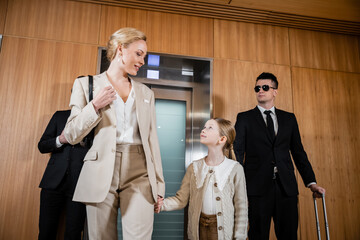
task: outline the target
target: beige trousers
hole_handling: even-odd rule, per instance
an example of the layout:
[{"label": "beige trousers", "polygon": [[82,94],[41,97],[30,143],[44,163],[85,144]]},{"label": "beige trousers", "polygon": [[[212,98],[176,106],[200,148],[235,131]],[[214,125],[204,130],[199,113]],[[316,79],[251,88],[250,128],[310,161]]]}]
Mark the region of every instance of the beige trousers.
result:
[{"label": "beige trousers", "polygon": [[142,145],[117,145],[117,150],[115,163],[113,177],[109,193],[104,201],[100,203],[94,203],[86,204],[88,228],[90,240],[113,240],[117,239],[117,226],[118,208],[120,208],[122,224],[122,232],[124,240],[142,240],[151,239],[153,229],[154,209],[154,201],[152,195],[150,183],[148,177],[146,165],[146,161]]}]

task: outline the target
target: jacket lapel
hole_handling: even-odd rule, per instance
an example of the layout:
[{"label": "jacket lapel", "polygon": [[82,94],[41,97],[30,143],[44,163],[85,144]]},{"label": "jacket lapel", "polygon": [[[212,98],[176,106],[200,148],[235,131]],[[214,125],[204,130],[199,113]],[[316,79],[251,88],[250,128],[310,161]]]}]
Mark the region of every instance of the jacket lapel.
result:
[{"label": "jacket lapel", "polygon": [[[106,72],[104,72],[99,75],[95,76],[94,77],[94,97],[98,94],[100,90],[108,86],[112,86],[107,77]],[[109,111],[109,116],[110,120],[113,125],[116,125],[117,121],[116,120],[116,114],[113,101],[109,104],[109,108],[105,108],[106,110],[104,111]]]},{"label": "jacket lapel", "polygon": [[275,107],[275,112],[277,120],[278,126],[277,134],[276,135],[275,142],[277,142],[277,139],[278,141],[280,135],[282,132],[282,128],[281,128],[283,121],[283,119],[280,111],[276,108]]},{"label": "jacket lapel", "polygon": [[[145,128],[146,124],[145,121],[149,118],[148,116],[144,116],[145,110],[145,98],[144,94],[141,90],[139,83],[135,82],[137,81],[132,81],[133,85],[132,86],[134,89],[135,95],[135,99],[136,113],[139,129],[140,135],[142,139],[146,139],[144,133],[145,135]],[[150,102],[146,103],[149,104],[149,103]]]}]

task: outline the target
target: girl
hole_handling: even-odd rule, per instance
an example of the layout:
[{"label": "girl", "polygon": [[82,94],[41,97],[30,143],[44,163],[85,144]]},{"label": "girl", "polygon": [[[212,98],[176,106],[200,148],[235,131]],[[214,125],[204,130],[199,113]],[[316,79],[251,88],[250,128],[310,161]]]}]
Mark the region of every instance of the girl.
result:
[{"label": "girl", "polygon": [[248,212],[247,199],[245,178],[242,166],[236,161],[234,161],[233,142],[235,138],[235,130],[230,121],[219,118],[215,118],[206,122],[205,126],[201,133],[200,142],[208,147],[208,154],[205,158],[195,161],[189,166],[183,179],[181,187],[174,197],[169,197],[155,205],[155,211],[171,211],[183,208],[189,203],[188,218],[188,237],[193,240],[202,239],[210,240],[215,239],[247,239]]}]

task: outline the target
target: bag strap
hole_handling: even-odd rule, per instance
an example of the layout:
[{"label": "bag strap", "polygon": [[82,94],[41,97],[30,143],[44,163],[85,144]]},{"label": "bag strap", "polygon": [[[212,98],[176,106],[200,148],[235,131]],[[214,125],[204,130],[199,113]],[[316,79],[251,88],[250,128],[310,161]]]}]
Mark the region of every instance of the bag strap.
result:
[{"label": "bag strap", "polygon": [[[92,146],[94,137],[95,130],[94,127],[88,135],[87,135],[86,145],[88,148],[92,148],[90,147]],[[89,101],[90,103],[93,99],[93,77],[92,75],[88,75],[89,83]]]},{"label": "bag strap", "polygon": [[92,75],[88,75],[89,81],[89,102],[93,100],[93,77]]}]

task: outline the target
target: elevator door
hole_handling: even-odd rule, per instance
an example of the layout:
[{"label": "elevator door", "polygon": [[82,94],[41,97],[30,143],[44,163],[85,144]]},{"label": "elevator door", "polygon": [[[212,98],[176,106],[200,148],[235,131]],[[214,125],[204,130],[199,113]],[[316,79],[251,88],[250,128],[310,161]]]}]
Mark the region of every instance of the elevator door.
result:
[{"label": "elevator door", "polygon": [[[185,173],[186,160],[190,160],[190,154],[191,122],[191,91],[170,89],[152,88],[155,94],[156,102],[155,100],[157,124],[157,131],[159,140],[166,191],[165,197],[174,196],[181,186],[181,182]],[[186,232],[186,220],[187,216],[184,209],[168,212],[162,212],[159,214],[155,214],[154,223],[153,240],[174,239],[183,239]]]}]

